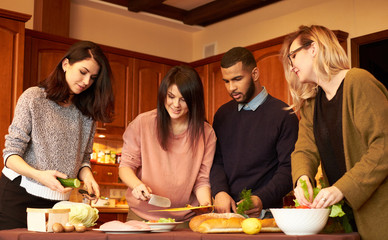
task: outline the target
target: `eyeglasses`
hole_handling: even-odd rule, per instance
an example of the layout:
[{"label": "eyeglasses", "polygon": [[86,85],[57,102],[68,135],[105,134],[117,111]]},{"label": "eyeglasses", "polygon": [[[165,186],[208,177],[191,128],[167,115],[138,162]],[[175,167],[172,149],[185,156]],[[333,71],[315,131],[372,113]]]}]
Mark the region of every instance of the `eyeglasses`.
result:
[{"label": "eyeglasses", "polygon": [[304,44],[298,48],[291,52],[287,55],[289,61],[289,65],[290,63],[291,67],[294,67],[293,64],[291,57],[292,55],[294,59],[296,54],[296,53],[303,49],[304,48],[310,46],[312,44],[312,40],[311,42],[308,42]]}]

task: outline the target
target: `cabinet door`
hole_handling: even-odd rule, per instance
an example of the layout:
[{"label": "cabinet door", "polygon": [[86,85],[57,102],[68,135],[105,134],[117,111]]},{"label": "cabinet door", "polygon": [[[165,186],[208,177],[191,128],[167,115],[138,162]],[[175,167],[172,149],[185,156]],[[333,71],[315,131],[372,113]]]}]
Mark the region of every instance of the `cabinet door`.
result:
[{"label": "cabinet door", "polygon": [[118,183],[118,167],[117,165],[99,164],[92,164],[92,169],[93,175],[95,179],[98,183]]},{"label": "cabinet door", "polygon": [[290,104],[290,98],[287,81],[285,79],[283,67],[280,58],[280,51],[283,44],[278,44],[273,46],[261,49],[254,52],[254,54],[259,70],[260,75],[259,80],[262,86],[265,86],[268,92],[274,97],[279,99],[288,104]]},{"label": "cabinet door", "polygon": [[208,87],[209,91],[208,112],[209,118],[209,122],[212,123],[214,115],[220,106],[221,106],[232,99],[229,94],[222,79],[222,75],[220,65],[220,61],[212,63],[208,65],[209,73],[209,83]]},{"label": "cabinet door", "polygon": [[210,121],[212,117],[210,117],[209,113],[209,109],[208,105],[209,101],[208,90],[209,82],[208,84],[209,76],[209,67],[208,65],[204,65],[196,68],[195,69],[198,73],[201,79],[203,85],[204,91],[204,98],[205,110],[206,118],[209,122]]},{"label": "cabinet door", "polygon": [[[47,40],[32,38],[31,41],[26,41],[26,51],[29,61],[26,61],[25,64],[26,71],[25,76],[23,87],[25,89],[32,86],[36,86],[39,82],[45,79],[53,70],[66,53],[70,46],[70,44],[55,42]],[[31,45],[27,45],[30,42]]]},{"label": "cabinet door", "polygon": [[[0,10],[0,76],[1,80],[0,97],[1,108],[0,109],[0,150],[4,149],[4,145],[5,141],[4,137],[8,132],[8,127],[11,123],[14,110],[18,98],[22,92],[23,78],[23,66],[24,44],[24,22],[21,22],[1,17],[2,14]],[[3,169],[3,161],[0,161],[0,169]],[[7,16],[8,13],[4,15]]]},{"label": "cabinet door", "polygon": [[98,228],[103,224],[107,222],[117,220],[122,222],[126,222],[127,220],[127,213],[109,213],[99,212],[99,217],[97,221],[96,222],[95,228]]},{"label": "cabinet door", "polygon": [[126,93],[132,84],[132,77],[133,59],[131,58],[114,54],[106,54],[108,58],[112,71],[113,77],[112,82],[112,86],[114,94],[115,102],[115,113],[113,122],[109,123],[98,123],[98,133],[109,134],[114,138],[115,137],[121,139],[123,133],[125,129],[128,118],[126,113],[131,112],[132,100]]},{"label": "cabinet door", "polygon": [[139,114],[156,108],[157,102],[158,88],[162,80],[170,66],[163,64],[148,61],[144,60],[134,59],[134,73],[133,75],[135,80],[133,86],[133,95],[134,102],[132,114],[132,118],[135,118]]}]

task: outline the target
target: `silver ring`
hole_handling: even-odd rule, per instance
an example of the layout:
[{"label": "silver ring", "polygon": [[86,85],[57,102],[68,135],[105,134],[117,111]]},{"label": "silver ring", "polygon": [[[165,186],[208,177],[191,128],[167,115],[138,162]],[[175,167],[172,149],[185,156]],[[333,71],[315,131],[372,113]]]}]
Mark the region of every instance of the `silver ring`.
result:
[{"label": "silver ring", "polygon": [[323,203],[324,202],[327,200],[324,196],[322,199]]}]

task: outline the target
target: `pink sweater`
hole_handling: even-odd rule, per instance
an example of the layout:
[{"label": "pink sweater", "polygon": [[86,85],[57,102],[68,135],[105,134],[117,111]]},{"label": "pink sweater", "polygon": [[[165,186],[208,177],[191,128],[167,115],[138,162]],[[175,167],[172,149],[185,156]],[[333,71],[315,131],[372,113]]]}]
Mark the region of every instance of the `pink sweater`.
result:
[{"label": "pink sweater", "polygon": [[[158,142],[156,128],[156,109],[142,114],[141,114],[129,124],[123,136],[124,142],[120,167],[130,167],[136,171],[138,176],[145,184],[151,188],[153,193],[159,195],[170,198],[172,204],[171,207],[184,207],[187,203],[196,206],[199,204],[196,198],[195,193],[198,188],[205,186],[210,187],[209,179],[209,175],[213,160],[216,142],[216,136],[211,126],[207,123],[204,123],[205,141],[201,140],[197,145],[196,151],[192,152],[187,132],[177,136],[174,136],[170,139],[168,151],[163,150]],[[132,190],[128,188],[126,196],[129,206],[134,213],[140,217],[149,220],[156,220],[162,217],[167,218],[175,218],[176,221],[188,221],[193,215],[191,211],[168,212],[149,212],[149,210],[164,209],[150,205],[146,201],[136,200],[132,195]]]}]

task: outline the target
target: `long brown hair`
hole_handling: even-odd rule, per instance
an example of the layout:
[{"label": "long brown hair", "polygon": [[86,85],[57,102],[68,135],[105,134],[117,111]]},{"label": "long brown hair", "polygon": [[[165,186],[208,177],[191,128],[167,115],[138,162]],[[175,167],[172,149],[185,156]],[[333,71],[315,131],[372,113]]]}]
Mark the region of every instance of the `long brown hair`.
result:
[{"label": "long brown hair", "polygon": [[81,41],[72,45],[53,71],[46,79],[39,83],[39,86],[44,88],[47,95],[47,98],[59,104],[67,102],[70,96],[70,90],[65,78],[65,74],[62,68],[62,61],[67,58],[70,65],[83,60],[92,58],[97,62],[100,68],[98,76],[92,85],[87,89],[79,94],[75,94],[72,100],[73,104],[85,115],[96,121],[107,122],[112,122],[114,111],[114,99],[111,81],[112,77],[111,69],[108,60],[99,46],[93,42],[87,41]]},{"label": "long brown hair", "polygon": [[201,136],[204,136],[205,111],[203,86],[200,78],[197,72],[192,67],[186,66],[176,66],[171,68],[163,79],[159,88],[158,94],[157,113],[157,125],[158,139],[161,146],[164,150],[168,150],[168,141],[170,133],[170,129],[171,119],[165,107],[165,102],[167,95],[168,88],[175,83],[177,86],[188,107],[188,131],[192,148],[195,149]]}]

